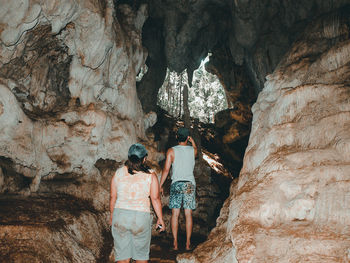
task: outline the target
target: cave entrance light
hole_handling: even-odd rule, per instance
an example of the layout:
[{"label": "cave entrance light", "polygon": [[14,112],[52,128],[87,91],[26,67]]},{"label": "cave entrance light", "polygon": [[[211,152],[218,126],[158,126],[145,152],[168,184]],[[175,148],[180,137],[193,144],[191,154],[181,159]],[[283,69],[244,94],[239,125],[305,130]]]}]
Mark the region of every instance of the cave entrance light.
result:
[{"label": "cave entrance light", "polygon": [[[203,59],[198,69],[194,71],[193,75],[192,86],[189,90],[189,95],[188,102],[191,118],[198,118],[201,122],[208,123],[213,123],[215,114],[218,112],[228,108],[227,98],[224,89],[216,75],[210,73],[205,70],[205,65],[209,60],[209,55],[204,59]],[[171,116],[175,117],[182,118],[183,114],[183,87],[188,84],[188,76],[186,70],[181,73],[174,72],[167,69],[167,73],[163,84],[158,93],[157,104],[162,108],[168,112]]]}]

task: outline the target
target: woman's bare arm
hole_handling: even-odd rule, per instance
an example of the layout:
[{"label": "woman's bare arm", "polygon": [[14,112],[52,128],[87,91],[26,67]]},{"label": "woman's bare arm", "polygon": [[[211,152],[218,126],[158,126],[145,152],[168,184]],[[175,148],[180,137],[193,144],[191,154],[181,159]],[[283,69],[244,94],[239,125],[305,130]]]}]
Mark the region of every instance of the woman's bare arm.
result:
[{"label": "woman's bare arm", "polygon": [[158,224],[162,226],[161,232],[165,230],[165,225],[163,220],[162,211],[162,206],[160,198],[160,191],[159,184],[157,176],[153,173],[152,174],[150,194],[151,201],[155,212],[158,218],[157,223]]},{"label": "woman's bare arm", "polygon": [[112,221],[114,208],[117,197],[116,185],[115,178],[116,175],[114,175],[111,181],[110,190],[110,215],[109,224],[112,225]]}]

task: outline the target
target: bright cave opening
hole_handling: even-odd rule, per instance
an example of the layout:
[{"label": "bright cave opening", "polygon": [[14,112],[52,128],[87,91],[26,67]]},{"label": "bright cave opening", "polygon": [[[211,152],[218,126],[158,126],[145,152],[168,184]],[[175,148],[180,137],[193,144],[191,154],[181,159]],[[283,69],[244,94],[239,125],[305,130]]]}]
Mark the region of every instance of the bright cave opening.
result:
[{"label": "bright cave opening", "polygon": [[214,123],[214,117],[216,113],[228,108],[227,98],[224,89],[216,75],[210,73],[205,69],[205,65],[209,60],[210,52],[207,57],[203,59],[198,69],[193,72],[193,79],[191,85],[188,82],[187,69],[180,73],[167,69],[166,77],[158,93],[157,102],[158,106],[167,111],[171,116],[181,118],[184,113],[184,88],[186,84],[188,87],[188,105],[191,118],[197,119],[201,122],[206,123]]}]

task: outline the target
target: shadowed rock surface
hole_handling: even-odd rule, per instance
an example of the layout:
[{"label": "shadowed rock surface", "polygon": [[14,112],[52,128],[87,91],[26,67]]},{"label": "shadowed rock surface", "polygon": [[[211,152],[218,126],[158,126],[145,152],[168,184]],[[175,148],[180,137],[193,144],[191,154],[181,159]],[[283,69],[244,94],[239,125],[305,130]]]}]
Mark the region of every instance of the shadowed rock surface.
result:
[{"label": "shadowed rock surface", "polygon": [[102,216],[102,214],[95,210],[90,203],[68,195],[42,194],[38,195],[37,194],[27,197],[13,195],[0,197],[0,212],[1,216],[0,221],[0,262],[106,262],[107,258],[104,249],[111,250],[111,239],[107,232],[106,222],[102,218],[107,215]]}]

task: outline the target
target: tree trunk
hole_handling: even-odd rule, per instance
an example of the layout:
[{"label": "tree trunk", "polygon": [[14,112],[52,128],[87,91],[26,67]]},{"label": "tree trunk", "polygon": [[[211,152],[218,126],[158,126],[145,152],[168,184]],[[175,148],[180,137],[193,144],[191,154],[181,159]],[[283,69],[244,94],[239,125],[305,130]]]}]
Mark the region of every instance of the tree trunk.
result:
[{"label": "tree trunk", "polygon": [[170,113],[170,106],[168,105],[171,105],[170,96],[171,78],[171,72],[169,71],[168,70],[167,79],[168,80],[166,88],[167,92],[167,98],[168,102],[166,108],[169,113]]},{"label": "tree trunk", "polygon": [[192,135],[197,147],[197,152],[198,160],[200,161],[202,160],[201,143],[201,135],[200,135],[198,127],[199,127],[199,119],[197,118],[195,118],[193,128]]},{"label": "tree trunk", "polygon": [[179,93],[179,115],[178,113],[179,118],[181,118],[182,106],[182,102],[181,93],[182,95],[181,89],[183,81],[183,73],[181,73],[180,78]]},{"label": "tree trunk", "polygon": [[184,120],[184,126],[189,129],[190,129],[191,124],[190,119],[190,113],[188,105],[188,86],[186,85],[184,85],[183,92],[183,102]]},{"label": "tree trunk", "polygon": [[172,116],[174,117],[176,116],[177,108],[177,102],[176,104],[177,100],[176,98],[177,96],[177,92],[176,92],[178,81],[178,75],[175,71],[174,75],[175,75],[174,83],[172,91],[172,99],[173,103],[172,108]]}]

